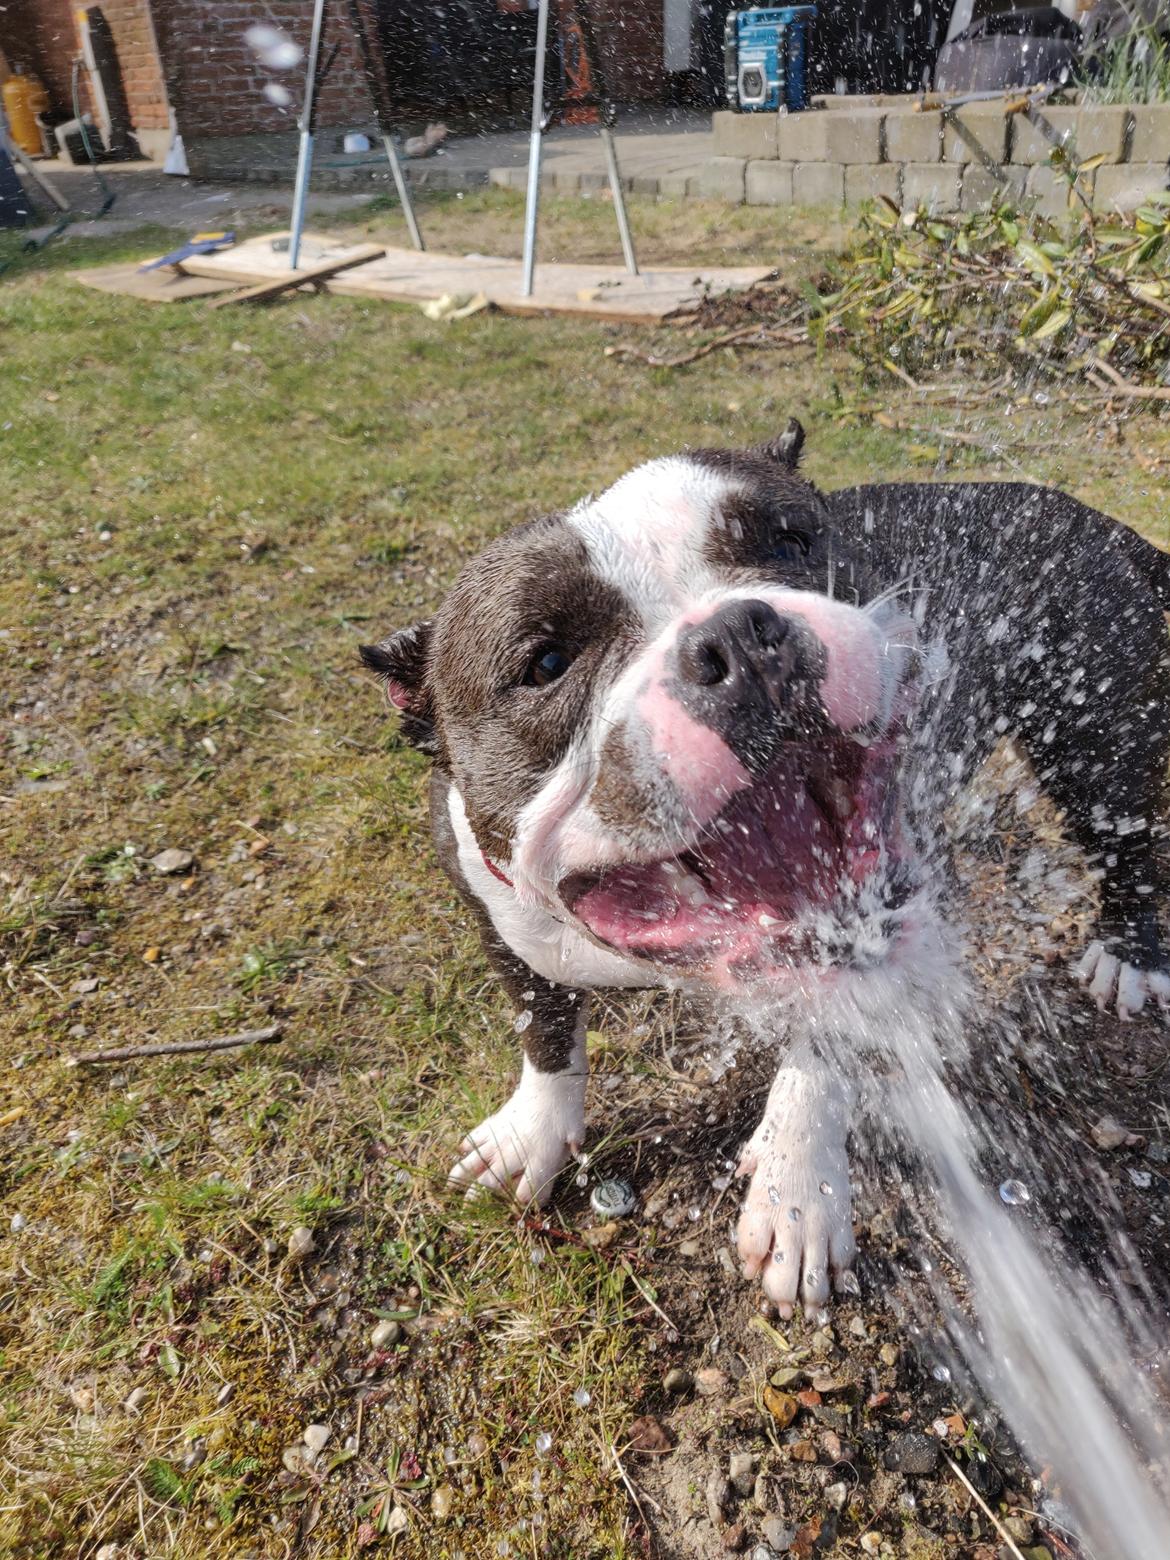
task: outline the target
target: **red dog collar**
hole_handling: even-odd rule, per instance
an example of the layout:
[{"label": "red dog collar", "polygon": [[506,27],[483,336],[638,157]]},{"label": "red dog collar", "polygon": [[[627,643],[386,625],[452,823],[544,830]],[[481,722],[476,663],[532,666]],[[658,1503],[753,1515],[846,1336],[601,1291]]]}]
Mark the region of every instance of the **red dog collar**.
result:
[{"label": "red dog collar", "polygon": [[514,886],[509,878],[490,860],[486,854],[481,851],[481,855],[485,865],[491,874],[501,882],[510,888]]}]

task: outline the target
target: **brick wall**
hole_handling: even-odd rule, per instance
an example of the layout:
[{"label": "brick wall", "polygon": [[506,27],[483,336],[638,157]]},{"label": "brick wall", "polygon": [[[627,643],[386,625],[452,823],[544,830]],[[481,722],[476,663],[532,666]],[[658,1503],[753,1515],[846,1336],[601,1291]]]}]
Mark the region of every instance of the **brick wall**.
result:
[{"label": "brick wall", "polygon": [[[75,12],[83,7],[74,0],[9,0],[0,10],[0,43],[11,64],[21,64],[41,77],[49,91],[55,108],[72,114],[71,87],[72,62],[80,50]],[[115,40],[125,93],[134,128],[141,130],[164,130],[169,123],[162,72],[153,38],[147,0],[104,0],[102,8]],[[92,108],[86,93],[84,71],[81,78],[83,107]]]},{"label": "brick wall", "polygon": [[594,0],[596,21],[614,95],[620,101],[661,101],[666,80],[663,51],[663,0]]},{"label": "brick wall", "polygon": [[[261,21],[280,27],[307,50],[312,14],[312,0],[153,0],[154,21],[170,97],[184,140],[293,130],[303,91],[303,64],[290,71],[271,72],[258,61],[243,38],[248,27]],[[361,123],[371,117],[371,105],[343,6],[333,5],[328,12],[327,45],[337,40],[341,46],[319,99],[318,124],[322,127]],[[263,94],[267,82],[277,82],[291,93],[292,101],[286,109],[272,104]]]}]

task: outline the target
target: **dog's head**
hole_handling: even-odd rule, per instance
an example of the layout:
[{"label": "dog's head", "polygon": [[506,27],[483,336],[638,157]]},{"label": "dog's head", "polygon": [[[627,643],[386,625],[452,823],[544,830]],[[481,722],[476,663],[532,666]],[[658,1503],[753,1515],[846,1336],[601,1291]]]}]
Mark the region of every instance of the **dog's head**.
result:
[{"label": "dog's head", "polygon": [[435,618],[362,650],[402,715],[404,733],[448,771],[484,858],[525,902],[540,904],[625,956],[731,984],[806,962],[824,965],[840,910],[877,886],[887,909],[896,901],[894,745],[908,689],[913,625],[834,533],[825,503],[796,470],[804,433],[794,421],[774,443],[745,451],[698,451],[645,463],[601,495],[501,537],[464,568]]}]

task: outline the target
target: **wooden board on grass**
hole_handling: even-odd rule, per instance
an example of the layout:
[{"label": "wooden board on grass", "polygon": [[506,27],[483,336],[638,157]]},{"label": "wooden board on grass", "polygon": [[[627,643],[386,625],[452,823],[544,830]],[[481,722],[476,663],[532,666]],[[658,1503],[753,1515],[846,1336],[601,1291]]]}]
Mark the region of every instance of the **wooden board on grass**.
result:
[{"label": "wooden board on grass", "polygon": [[[456,256],[387,247],[381,256],[329,277],[323,284],[330,292],[419,304],[446,296],[468,297],[481,292],[498,308],[517,315],[549,313],[651,324],[695,304],[704,294],[746,288],[772,274],[767,267],[660,267],[632,277],[619,266],[537,264],[535,293],[531,298],[522,298],[520,261],[481,255]],[[261,283],[287,275],[287,253],[273,250],[271,234],[221,252],[189,259],[183,265],[191,273],[210,278]],[[313,233],[303,239],[302,254],[306,266],[326,263],[358,248]]]},{"label": "wooden board on grass", "polygon": [[[247,287],[243,290],[218,299],[210,307],[217,308],[239,303],[259,303],[274,299],[285,292],[309,283],[320,284],[346,270],[364,265],[381,257],[385,253],[383,245],[364,244],[335,255],[300,264],[295,271],[288,269],[286,254],[283,272]],[[188,270],[188,261],[183,261],[182,267]]]},{"label": "wooden board on grass", "polygon": [[230,291],[235,284],[227,281],[181,274],[170,268],[146,272],[139,271],[141,261],[75,270],[69,273],[72,279],[84,285],[106,293],[137,298],[153,302],[176,302]]}]

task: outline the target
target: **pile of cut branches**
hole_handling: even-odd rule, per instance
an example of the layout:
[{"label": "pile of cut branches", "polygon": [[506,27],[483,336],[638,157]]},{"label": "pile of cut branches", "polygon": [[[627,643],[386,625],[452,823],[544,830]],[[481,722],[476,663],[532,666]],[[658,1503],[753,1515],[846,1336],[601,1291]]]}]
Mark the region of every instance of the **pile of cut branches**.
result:
[{"label": "pile of cut branches", "polygon": [[811,303],[810,329],[814,335],[846,344],[870,368],[882,368],[919,386],[941,372],[992,378],[1009,370],[1025,378],[1070,377],[1083,389],[1087,384],[1110,396],[1170,401],[1170,196],[1167,192],[1126,217],[1096,215],[1086,209],[1071,230],[1008,206],[947,216],[901,210],[885,200],[861,217],[856,245],[842,268],[843,284]]}]

